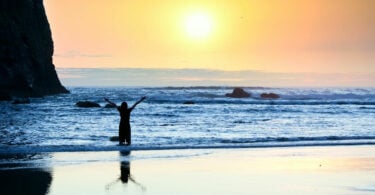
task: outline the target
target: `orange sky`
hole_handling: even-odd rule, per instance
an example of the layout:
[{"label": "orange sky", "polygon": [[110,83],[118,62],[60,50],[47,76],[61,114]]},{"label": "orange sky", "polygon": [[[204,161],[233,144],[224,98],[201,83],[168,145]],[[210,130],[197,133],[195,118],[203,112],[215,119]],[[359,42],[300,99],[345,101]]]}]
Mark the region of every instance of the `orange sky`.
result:
[{"label": "orange sky", "polygon": [[[44,3],[52,30],[55,47],[54,63],[58,68],[67,67],[121,67],[150,68],[190,68],[232,70],[254,70],[278,72],[352,73],[375,73],[375,0],[263,0],[191,1],[167,0],[163,1],[127,0],[46,0]],[[190,36],[186,30],[186,18],[198,12],[210,17],[211,29],[206,37],[196,38]]]}]

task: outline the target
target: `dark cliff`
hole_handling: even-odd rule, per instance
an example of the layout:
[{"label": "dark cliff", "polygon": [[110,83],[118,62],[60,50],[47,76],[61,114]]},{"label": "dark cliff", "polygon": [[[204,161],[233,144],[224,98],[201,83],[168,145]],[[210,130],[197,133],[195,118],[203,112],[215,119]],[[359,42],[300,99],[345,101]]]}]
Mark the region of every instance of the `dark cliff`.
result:
[{"label": "dark cliff", "polygon": [[34,97],[68,92],[61,84],[59,80],[52,61],[53,49],[53,42],[50,27],[45,12],[43,4],[43,0],[1,0],[0,3],[0,99],[12,96],[21,97]]}]

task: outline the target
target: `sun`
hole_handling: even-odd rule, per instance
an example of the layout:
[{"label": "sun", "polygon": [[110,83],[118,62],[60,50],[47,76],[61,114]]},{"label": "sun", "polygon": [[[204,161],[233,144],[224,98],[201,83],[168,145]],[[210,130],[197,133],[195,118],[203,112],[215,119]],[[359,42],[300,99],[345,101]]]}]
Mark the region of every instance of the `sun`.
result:
[{"label": "sun", "polygon": [[212,31],[213,23],[212,19],[208,14],[199,12],[195,12],[197,13],[192,13],[188,15],[185,19],[184,27],[187,34],[189,36],[193,38],[204,38],[208,37],[211,33]]}]

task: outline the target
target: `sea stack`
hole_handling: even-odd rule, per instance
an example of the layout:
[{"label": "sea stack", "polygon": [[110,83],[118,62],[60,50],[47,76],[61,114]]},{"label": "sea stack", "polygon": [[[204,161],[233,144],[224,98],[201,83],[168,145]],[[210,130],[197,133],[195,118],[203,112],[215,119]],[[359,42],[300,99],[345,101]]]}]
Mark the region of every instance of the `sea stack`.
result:
[{"label": "sea stack", "polygon": [[263,93],[259,96],[263,99],[276,99],[280,98],[280,95],[273,93]]},{"label": "sea stack", "polygon": [[101,107],[98,103],[90,101],[78,101],[76,104],[77,107],[88,108],[97,107]]},{"label": "sea stack", "polygon": [[237,98],[246,98],[251,96],[251,94],[245,91],[243,90],[245,89],[239,88],[234,88],[232,92],[233,93],[228,93],[225,95],[226,97]]},{"label": "sea stack", "polygon": [[50,28],[45,11],[42,0],[5,0],[0,2],[0,93],[3,100],[8,100],[12,97],[38,97],[42,96],[69,92],[59,81],[55,68],[52,62],[53,48],[53,42]]}]

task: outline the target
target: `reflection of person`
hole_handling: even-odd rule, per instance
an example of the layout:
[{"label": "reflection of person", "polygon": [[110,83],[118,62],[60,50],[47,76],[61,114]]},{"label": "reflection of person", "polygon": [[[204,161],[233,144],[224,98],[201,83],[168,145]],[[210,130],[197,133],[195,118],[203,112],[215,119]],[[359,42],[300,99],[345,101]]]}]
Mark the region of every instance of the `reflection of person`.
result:
[{"label": "reflection of person", "polygon": [[[119,180],[120,179],[122,183],[128,183],[128,180],[131,178],[130,173],[130,162],[128,161],[121,160],[120,163],[120,176]],[[129,151],[120,151],[120,156],[129,156],[131,152]]]},{"label": "reflection of person", "polygon": [[[106,189],[109,190],[111,186],[118,182],[120,180],[123,184],[126,183],[126,184],[130,181],[134,183],[136,185],[141,188],[142,192],[146,190],[146,187],[136,181],[130,173],[130,162],[121,160],[120,163],[120,177],[115,180],[114,182],[110,183],[106,186]],[[120,151],[120,155],[123,156],[128,156],[130,155],[130,151]]]},{"label": "reflection of person", "polygon": [[147,98],[144,96],[139,100],[132,106],[129,108],[128,109],[128,105],[126,102],[122,102],[121,106],[118,106],[114,103],[109,100],[110,99],[105,98],[103,99],[113,106],[116,106],[120,114],[121,120],[120,118],[119,131],[119,144],[122,145],[126,140],[126,144],[129,145],[131,144],[131,135],[130,118],[130,114],[133,109],[141,102]]},{"label": "reflection of person", "polygon": [[[144,191],[146,190],[146,187],[136,181],[130,173],[130,162],[128,161],[121,161],[120,168],[120,179],[122,183],[128,183],[129,180],[138,186]],[[126,156],[130,155],[130,151],[123,151],[119,153],[122,156]]]},{"label": "reflection of person", "polygon": [[128,180],[131,179],[130,170],[130,162],[128,161],[122,161],[120,167],[120,179],[122,182],[123,183],[128,183]]}]

